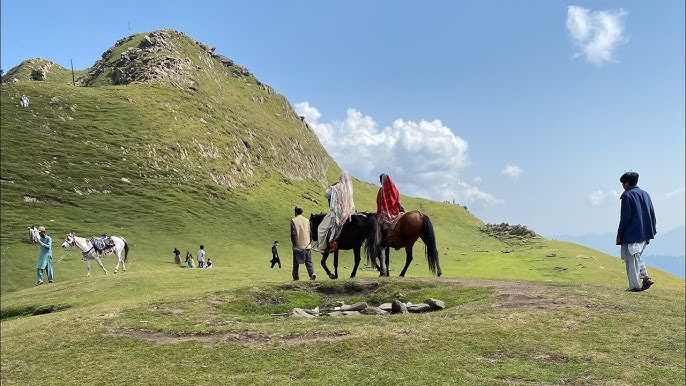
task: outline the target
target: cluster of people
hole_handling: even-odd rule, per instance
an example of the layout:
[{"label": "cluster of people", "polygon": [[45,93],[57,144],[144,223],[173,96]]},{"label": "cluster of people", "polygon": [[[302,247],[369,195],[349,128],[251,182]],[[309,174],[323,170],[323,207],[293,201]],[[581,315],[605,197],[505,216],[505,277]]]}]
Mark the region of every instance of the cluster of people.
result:
[{"label": "cluster of people", "polygon": [[[655,283],[650,277],[641,256],[647,246],[657,233],[655,211],[649,194],[637,186],[639,174],[635,172],[626,172],[619,178],[624,190],[621,197],[620,219],[615,244],[620,246],[620,257],[625,262],[629,287],[626,291],[639,292],[647,290]],[[329,203],[329,211],[317,229],[317,241],[313,249],[323,254],[336,248],[336,241],[345,223],[355,211],[352,180],[349,172],[343,171],[339,176],[339,180],[327,188],[324,194]],[[310,221],[304,217],[302,207],[295,205],[294,216],[290,222],[291,239],[293,255],[293,265],[292,274],[293,280],[299,280],[299,266],[304,263],[310,280],[315,280],[316,276],[311,257],[312,246]],[[377,239],[383,244],[394,224],[403,214],[405,210],[402,205],[397,187],[387,174],[381,174],[379,178],[381,186],[378,191],[376,200],[377,206]],[[52,259],[52,238],[46,234],[45,226],[39,226],[38,231],[40,248],[37,265],[37,277],[36,286],[44,284],[43,271],[47,271],[48,282],[52,283],[54,279]],[[212,268],[212,262],[205,254],[204,245],[200,245],[197,255],[197,268]],[[278,239],[272,247],[271,269],[277,264],[281,269],[281,263],[278,252]],[[173,248],[174,262],[182,268],[181,253],[177,248]],[[192,254],[187,250],[185,264],[193,269],[195,265]]]},{"label": "cluster of people", "polygon": [[[317,232],[317,239],[314,248],[311,247],[309,220],[302,216],[303,210],[299,205],[294,208],[295,216],[291,221],[291,237],[293,253],[293,280],[299,280],[299,265],[304,264],[311,280],[315,280],[316,277],[311,259],[311,248],[323,254],[337,249],[336,242],[344,225],[356,211],[353,196],[353,187],[351,175],[346,171],[341,171],[338,180],[329,186],[324,193],[329,205],[329,210],[318,227]],[[381,186],[377,195],[377,229],[378,239],[383,243],[392,225],[404,212],[397,187],[388,175],[380,174],[380,180]],[[277,249],[278,241],[275,241],[272,251],[272,268],[277,261],[280,266]]]},{"label": "cluster of people", "polygon": [[[181,252],[175,247],[173,251],[174,257],[174,262],[181,267],[186,266],[190,268],[195,268],[196,264],[191,253],[187,250],[184,264],[181,263]],[[205,260],[205,254],[204,245],[200,245],[200,248],[197,254],[197,268],[211,268],[213,263],[209,257]]]},{"label": "cluster of people", "polygon": [[25,95],[23,95],[21,96],[20,105],[22,107],[28,107],[30,102],[29,97]]}]

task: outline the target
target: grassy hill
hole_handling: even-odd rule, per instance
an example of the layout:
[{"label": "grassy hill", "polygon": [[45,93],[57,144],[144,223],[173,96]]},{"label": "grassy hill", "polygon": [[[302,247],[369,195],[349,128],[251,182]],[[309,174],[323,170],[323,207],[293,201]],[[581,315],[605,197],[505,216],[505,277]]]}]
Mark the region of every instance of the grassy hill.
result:
[{"label": "grassy hill", "polygon": [[[121,39],[71,85],[71,72],[43,59],[31,59],[5,74],[1,90],[0,171],[0,292],[2,384],[62,384],[350,384],[614,384],[676,384],[684,379],[684,280],[653,268],[651,275],[658,283],[647,293],[628,294],[622,261],[583,246],[536,237],[494,236],[484,230],[486,225],[462,206],[403,196],[404,207],[428,213],[435,227],[443,277],[431,278],[420,241],[406,279],[396,277],[404,261],[404,251],[391,251],[392,278],[377,278],[375,272],[363,269],[355,280],[327,280],[314,253],[318,282],[293,283],[290,278],[289,223],[295,203],[304,206],[306,214],[327,209],[321,192],[341,171],[285,98],[257,80],[247,69],[177,31],[162,30]],[[446,301],[446,310],[425,314],[304,319],[277,317],[295,307],[314,308],[335,301],[421,301],[429,296]],[[132,246],[126,273],[105,275],[95,267],[88,279],[79,253],[58,248],[68,231],[84,236],[106,233],[125,237]],[[37,248],[28,242],[26,226],[44,224],[53,238],[56,284],[34,287]],[[172,249],[195,252],[202,243],[216,266],[208,271],[180,268],[172,263]],[[357,210],[375,210],[376,186],[354,181]],[[272,240],[280,240],[283,269],[268,269]],[[339,269],[345,278],[352,268],[352,252],[343,250]],[[32,99],[29,108],[19,108],[19,97],[25,93]],[[43,81],[30,79],[36,69],[43,69]],[[107,256],[104,263],[111,269],[116,261]]]}]

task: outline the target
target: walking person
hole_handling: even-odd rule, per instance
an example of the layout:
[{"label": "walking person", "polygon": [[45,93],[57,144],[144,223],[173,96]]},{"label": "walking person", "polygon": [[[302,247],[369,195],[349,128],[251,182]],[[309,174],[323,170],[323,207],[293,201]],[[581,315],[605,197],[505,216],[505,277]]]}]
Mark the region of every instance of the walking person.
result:
[{"label": "walking person", "polygon": [[626,172],[619,178],[624,190],[621,196],[620,219],[616,240],[616,245],[620,245],[620,258],[625,261],[629,287],[626,291],[637,292],[644,291],[650,288],[655,282],[648,275],[645,263],[641,260],[641,256],[646,247],[657,233],[655,211],[649,194],[637,186],[639,174],[635,172]]},{"label": "walking person", "polygon": [[303,210],[299,205],[294,208],[295,217],[291,221],[290,225],[291,231],[291,237],[293,253],[293,267],[292,274],[293,280],[299,280],[299,264],[305,264],[310,280],[315,280],[316,278],[311,258],[311,249],[310,245],[311,241],[310,230],[310,224],[309,220],[302,216]]},{"label": "walking person", "polygon": [[181,252],[175,247],[173,251],[174,257],[174,262],[178,265],[182,264],[181,263],[180,256]]},{"label": "walking person", "polygon": [[36,286],[43,284],[43,270],[46,269],[49,283],[53,283],[53,273],[52,250],[52,238],[46,234],[46,230],[44,226],[38,227],[39,235],[40,250],[37,263],[37,279]]},{"label": "walking person", "polygon": [[198,268],[204,268],[205,258],[205,256],[204,245],[200,245],[200,248],[197,254],[197,258]]},{"label": "walking person", "polygon": [[272,253],[272,258],[270,261],[272,270],[274,267],[277,262],[280,270],[281,268],[281,263],[278,252],[278,241],[274,241],[274,243],[271,249]]}]

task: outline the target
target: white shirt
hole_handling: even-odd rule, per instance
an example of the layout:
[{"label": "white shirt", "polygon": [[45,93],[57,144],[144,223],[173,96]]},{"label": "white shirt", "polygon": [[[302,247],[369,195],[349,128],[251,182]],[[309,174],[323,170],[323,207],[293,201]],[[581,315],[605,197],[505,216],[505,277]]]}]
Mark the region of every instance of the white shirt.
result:
[{"label": "white shirt", "polygon": [[197,254],[197,262],[204,261],[204,259],[205,251],[202,249],[200,249]]}]

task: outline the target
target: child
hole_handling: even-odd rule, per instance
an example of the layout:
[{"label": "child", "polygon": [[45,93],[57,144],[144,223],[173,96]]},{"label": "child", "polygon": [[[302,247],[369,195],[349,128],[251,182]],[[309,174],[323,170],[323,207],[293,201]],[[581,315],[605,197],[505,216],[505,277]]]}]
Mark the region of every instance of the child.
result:
[{"label": "child", "polygon": [[187,251],[186,255],[185,264],[186,262],[189,268],[194,268],[194,264],[193,261],[192,256],[189,251]]},{"label": "child", "polygon": [[277,246],[278,248],[278,241],[274,241],[274,243],[272,247],[272,253],[273,257],[270,261],[271,265],[272,270],[274,266],[274,265],[278,263],[280,270],[281,268],[281,264],[279,256]]},{"label": "child", "polygon": [[212,262],[210,258],[207,258],[207,260],[205,268],[211,268],[212,266]]}]

